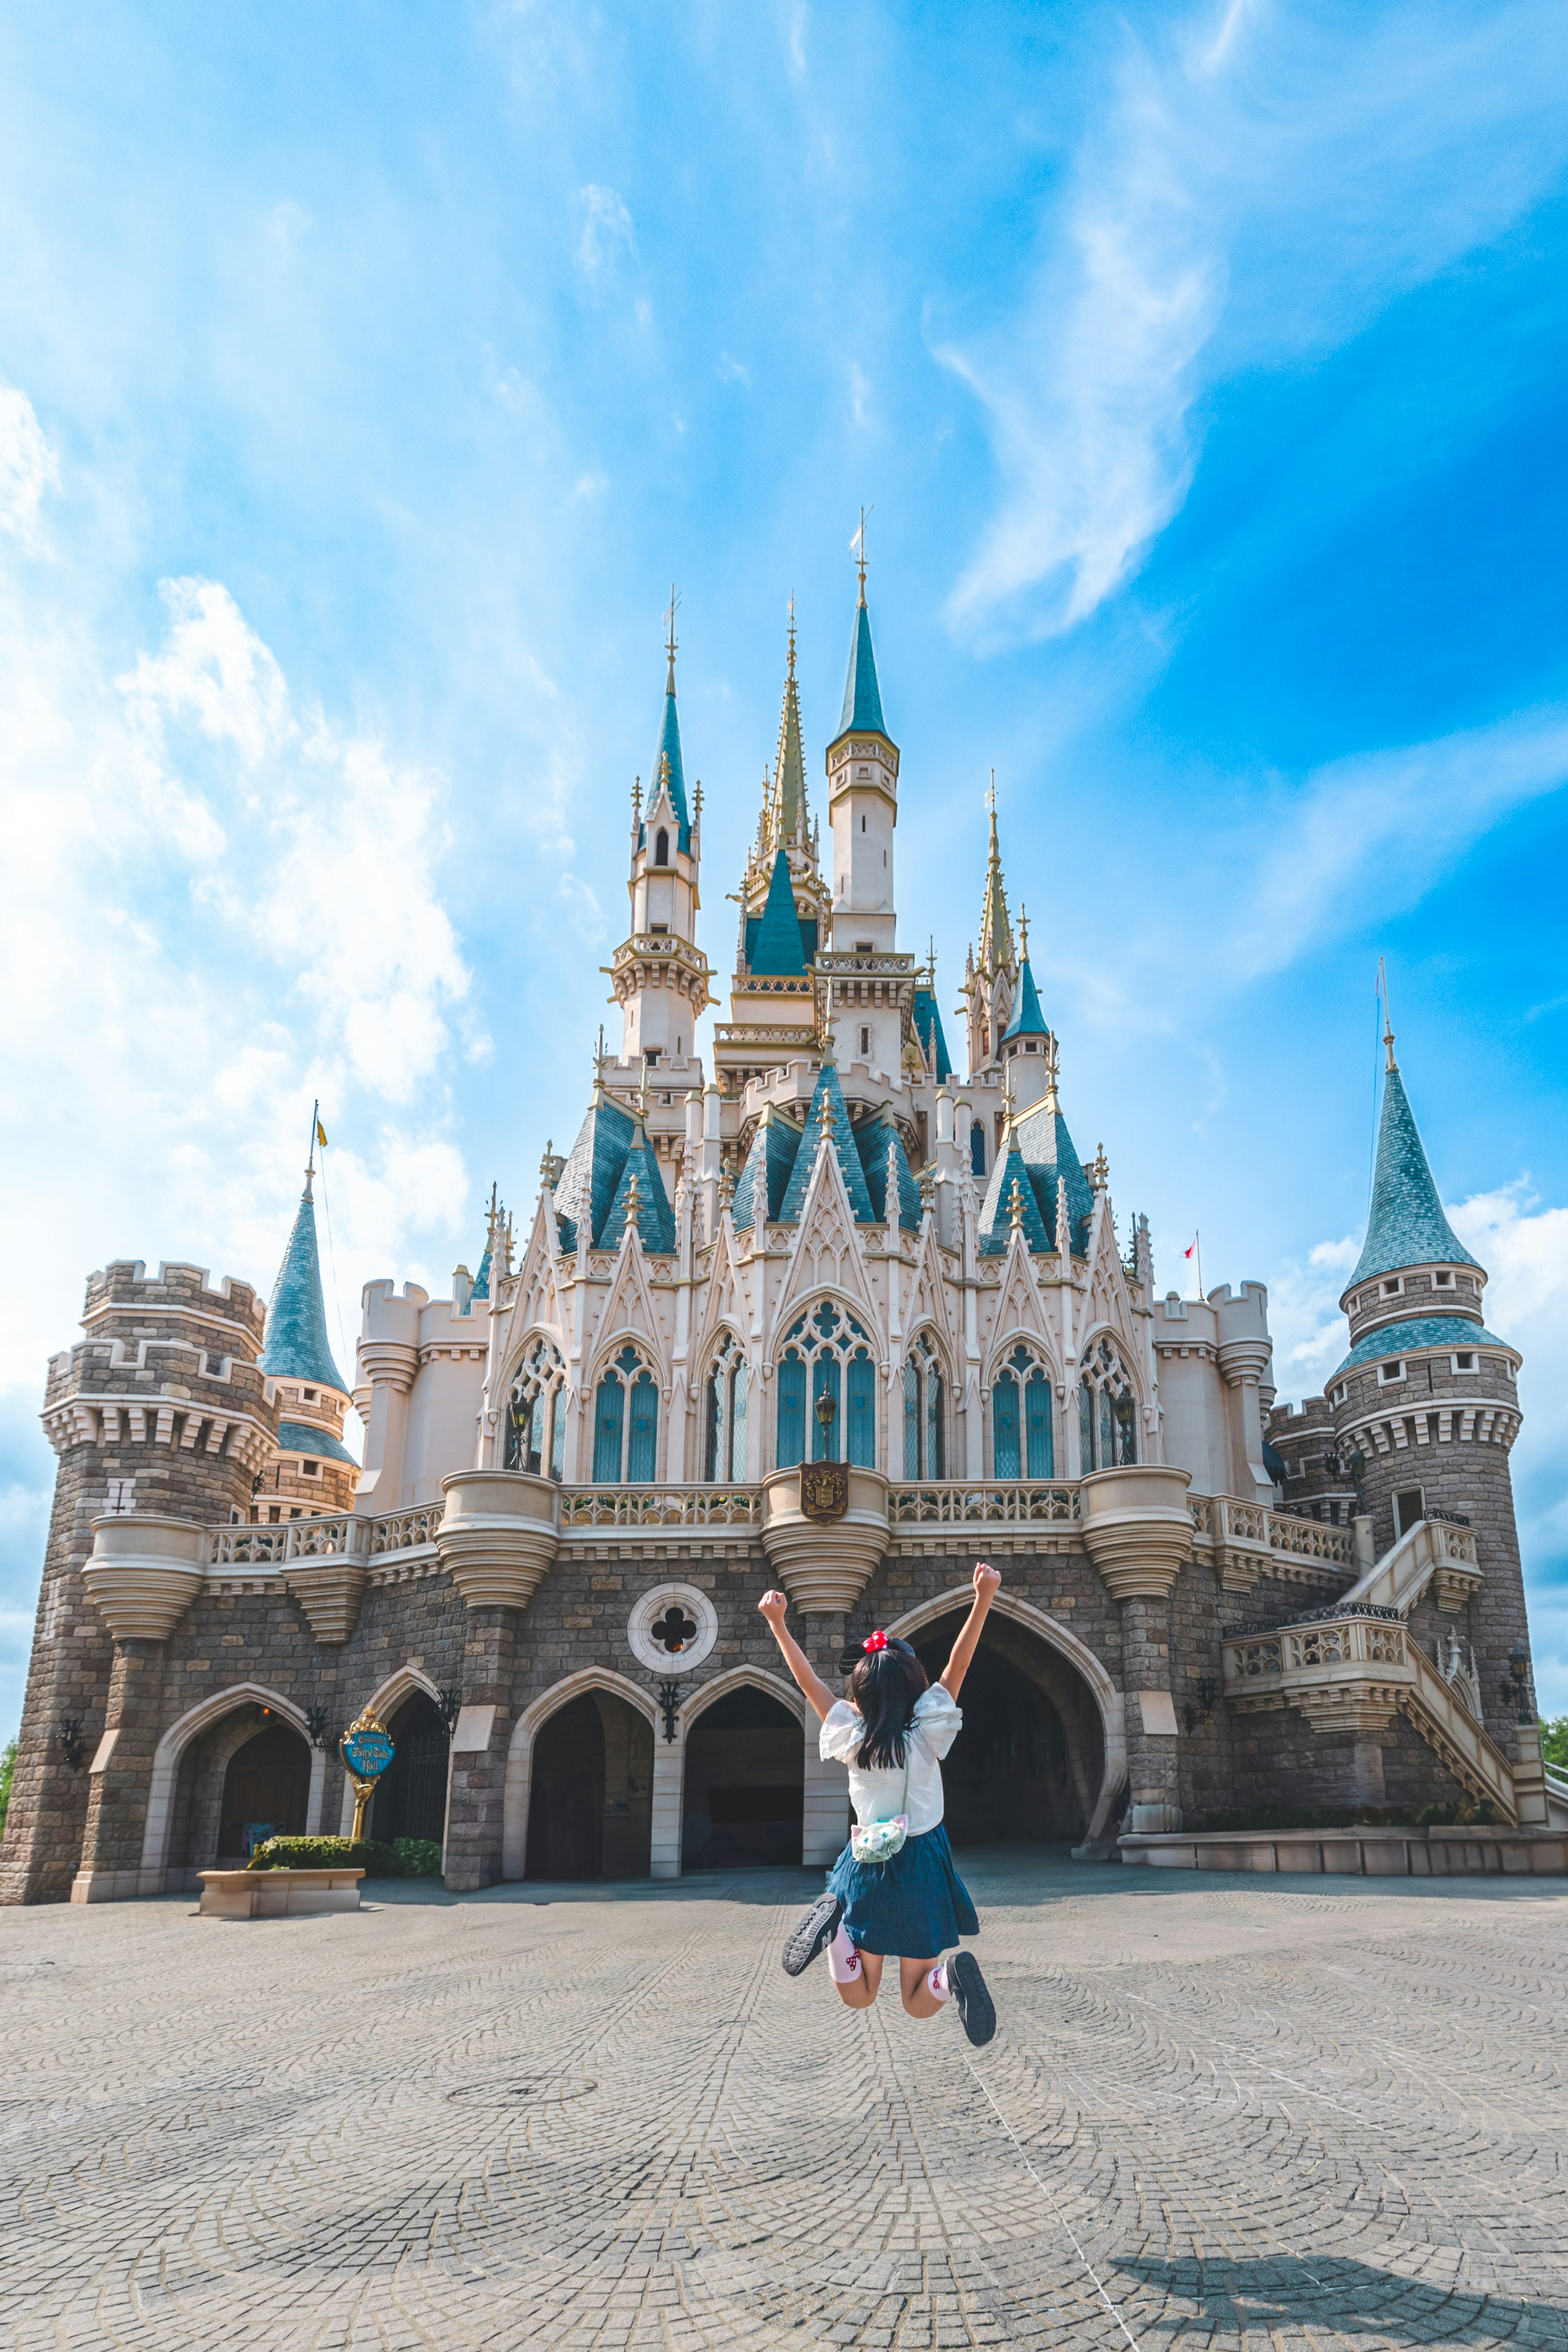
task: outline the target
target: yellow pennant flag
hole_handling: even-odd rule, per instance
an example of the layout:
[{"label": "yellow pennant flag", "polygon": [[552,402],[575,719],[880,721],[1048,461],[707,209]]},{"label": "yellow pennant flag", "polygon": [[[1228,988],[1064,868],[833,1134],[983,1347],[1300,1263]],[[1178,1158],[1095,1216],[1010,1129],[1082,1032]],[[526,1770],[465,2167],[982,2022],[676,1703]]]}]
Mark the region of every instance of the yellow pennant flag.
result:
[{"label": "yellow pennant flag", "polygon": [[323,1127],[318,1118],[316,1126],[316,1133],[319,1145],[324,1149],[328,1147],[328,1139]]}]

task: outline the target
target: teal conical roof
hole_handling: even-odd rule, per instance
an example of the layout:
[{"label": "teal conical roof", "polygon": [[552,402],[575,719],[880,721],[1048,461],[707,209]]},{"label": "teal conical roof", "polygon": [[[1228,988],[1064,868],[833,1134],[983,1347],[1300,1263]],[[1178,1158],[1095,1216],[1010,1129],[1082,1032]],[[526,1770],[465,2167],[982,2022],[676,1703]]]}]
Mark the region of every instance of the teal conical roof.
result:
[{"label": "teal conical roof", "polygon": [[803,1138],[796,1156],[779,1216],[779,1222],[794,1223],[800,1220],[824,1125],[828,1128],[855,1222],[869,1223],[880,1222],[873,1208],[834,1063],[824,1060],[816,1083]]},{"label": "teal conical roof", "polygon": [[887,1222],[888,1151],[891,1144],[895,1160],[899,1224],[906,1230],[918,1231],[921,1223],[922,1208],[919,1188],[911,1171],[897,1127],[884,1108],[853,1131],[873,1211],[879,1222]]},{"label": "teal conical roof", "polygon": [[[674,655],[669,659],[664,714],[650,786],[650,806],[658,794],[663,772],[666,766],[670,797],[678,819],[679,850],[690,852],[690,824],[677,713]],[[643,825],[642,841],[646,842],[646,824]]]},{"label": "teal conical roof", "polygon": [[856,612],[839,735],[854,730],[873,730],[887,736],[873,653],[869,614],[862,590]]},{"label": "teal conical roof", "polygon": [[952,1067],[936,994],[932,989],[916,988],[914,1004],[914,1022],[923,1050],[930,1056],[935,1037],[935,1065],[936,1080],[940,1083],[952,1076]]},{"label": "teal conical roof", "polygon": [[805,976],[806,967],[786,850],[780,846],[776,856],[761,921],[752,945],[749,962],[753,974],[783,977]]},{"label": "teal conical roof", "polygon": [[655,1153],[639,1125],[637,1137],[626,1157],[610,1211],[595,1244],[603,1250],[618,1250],[625,1231],[630,1206],[632,1181],[635,1175],[638,1192],[637,1228],[644,1251],[673,1253],[676,1245],[674,1216]]},{"label": "teal conical roof", "polygon": [[1031,1254],[1050,1254],[1054,1248],[1054,1208],[1050,1223],[1043,1213],[1043,1205],[1019,1146],[1016,1126],[1005,1150],[998,1156],[978,1223],[980,1255],[999,1255],[1005,1251],[1012,1222],[1013,1185],[1018,1183],[1025,1244]]},{"label": "teal conical roof", "polygon": [[801,1139],[800,1134],[771,1103],[765,1105],[753,1141],[735,1186],[731,1208],[732,1223],[737,1234],[761,1223],[779,1221],[783,1203]]},{"label": "teal conical roof", "polygon": [[1022,1035],[1047,1035],[1049,1032],[1041,1010],[1027,954],[1020,962],[1019,987],[1012,1012],[1004,1034],[1004,1040]]},{"label": "teal conical roof", "polygon": [[1478,1262],[1458,1242],[1444,1213],[1397,1066],[1386,1071],[1366,1238],[1347,1289],[1370,1278],[1430,1263],[1477,1265]]},{"label": "teal conical roof", "polygon": [[312,1178],[308,1175],[268,1308],[266,1326],[266,1345],[257,1365],[265,1374],[301,1381],[348,1395],[349,1390],[333,1360],[329,1342],[313,1204]]},{"label": "teal conical roof", "polygon": [[599,1247],[637,1130],[631,1115],[599,1088],[573,1145],[554,1193],[561,1247],[574,1252],[583,1232],[591,1246]]},{"label": "teal conical roof", "polygon": [[1081,1256],[1086,1252],[1094,1196],[1062,1113],[1047,1101],[1019,1115],[1014,1121],[1013,1140],[1031,1181],[1043,1221],[1054,1248],[1058,1183],[1066,1182],[1071,1250]]}]

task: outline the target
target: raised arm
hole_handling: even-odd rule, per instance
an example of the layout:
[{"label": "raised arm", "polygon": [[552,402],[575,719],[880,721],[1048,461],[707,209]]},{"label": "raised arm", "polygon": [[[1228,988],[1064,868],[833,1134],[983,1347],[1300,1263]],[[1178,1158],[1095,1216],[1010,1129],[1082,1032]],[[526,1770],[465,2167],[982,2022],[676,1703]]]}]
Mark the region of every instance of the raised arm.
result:
[{"label": "raised arm", "polygon": [[956,1702],[972,1658],[994,1595],[1001,1580],[999,1573],[987,1562],[977,1563],[973,1572],[975,1598],[969,1612],[955,1642],[946,1666],[940,1678],[941,1685]]},{"label": "raised arm", "polygon": [[768,1623],[791,1675],[821,1720],[837,1702],[838,1696],[817,1675],[785,1622],[788,1601],[785,1593],[774,1589],[764,1595],[758,1606]]}]

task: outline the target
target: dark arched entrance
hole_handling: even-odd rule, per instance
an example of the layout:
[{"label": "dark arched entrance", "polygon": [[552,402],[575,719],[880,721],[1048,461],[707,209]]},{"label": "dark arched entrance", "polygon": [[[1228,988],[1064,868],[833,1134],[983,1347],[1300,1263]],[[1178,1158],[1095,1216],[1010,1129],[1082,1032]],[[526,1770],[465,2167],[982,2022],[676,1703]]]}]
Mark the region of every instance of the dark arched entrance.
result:
[{"label": "dark arched entrance", "polygon": [[612,1692],[592,1691],[567,1703],[543,1724],[533,1741],[525,1875],[528,1879],[614,1879],[649,1875],[652,1825],[653,1726]]},{"label": "dark arched entrance", "polygon": [[778,1698],[747,1685],[725,1694],[699,1715],[686,1735],[683,1807],[683,1869],[700,1869],[798,1864],[801,1859],[803,1801],[803,1747],[800,1723]]},{"label": "dark arched entrance", "polygon": [[253,1843],[268,1835],[304,1835],[310,1779],[310,1754],[306,1741],[297,1731],[276,1721],[243,1743],[230,1757],[224,1780],[217,1852],[224,1858],[248,1856]]},{"label": "dark arched entrance", "polygon": [[[965,1727],[944,1764],[946,1825],[954,1845],[1009,1842],[1082,1841],[1103,1773],[1103,1737],[1098,1706],[1087,1683],[1062,1654],[1007,1617],[992,1613],[960,1692]],[[943,1672],[964,1615],[957,1610],[915,1634],[913,1643],[932,1682]]]},{"label": "dark arched entrance", "polygon": [[414,1692],[396,1709],[387,1727],[394,1744],[394,1759],[377,1788],[371,1817],[371,1836],[389,1843],[402,1838],[444,1843],[449,1744],[445,1720],[427,1693]]}]

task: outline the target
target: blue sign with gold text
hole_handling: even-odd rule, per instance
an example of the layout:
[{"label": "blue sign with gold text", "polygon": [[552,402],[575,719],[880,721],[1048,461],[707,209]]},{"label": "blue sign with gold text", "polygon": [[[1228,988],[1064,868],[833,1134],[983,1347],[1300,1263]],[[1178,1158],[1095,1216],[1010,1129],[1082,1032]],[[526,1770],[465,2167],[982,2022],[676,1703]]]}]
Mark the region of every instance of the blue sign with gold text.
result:
[{"label": "blue sign with gold text", "polygon": [[360,1780],[373,1780],[382,1776],[390,1765],[395,1751],[393,1742],[385,1729],[356,1727],[345,1735],[340,1744],[340,1752],[350,1771]]}]

